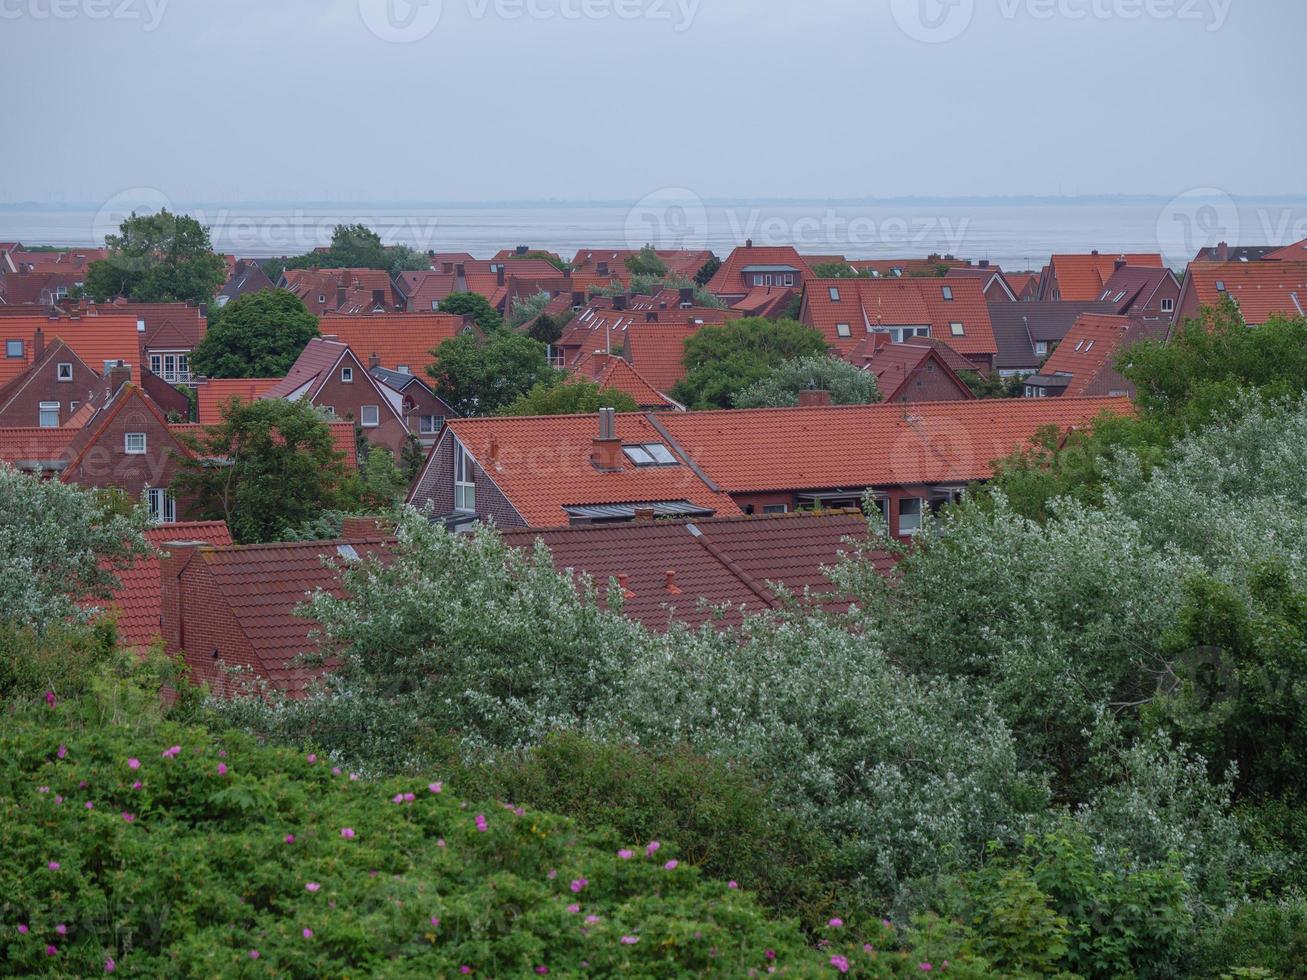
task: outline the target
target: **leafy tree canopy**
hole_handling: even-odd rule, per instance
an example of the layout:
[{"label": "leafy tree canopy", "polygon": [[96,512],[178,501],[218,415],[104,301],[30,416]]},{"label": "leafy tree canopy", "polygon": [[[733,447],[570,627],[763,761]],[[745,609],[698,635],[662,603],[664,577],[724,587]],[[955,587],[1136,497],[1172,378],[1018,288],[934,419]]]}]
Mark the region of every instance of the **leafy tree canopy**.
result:
[{"label": "leafy tree canopy", "polygon": [[821,333],[792,320],[773,321],[762,318],[746,318],[719,325],[705,326],[686,341],[683,362],[688,371],[686,378],[677,384],[672,394],[675,399],[694,409],[731,408],[735,394],[761,380],[787,359],[826,354],[826,343]]},{"label": "leafy tree canopy", "polygon": [[438,395],[462,416],[494,414],[541,384],[548,386],[556,383],[562,374],[548,364],[545,345],[528,337],[500,329],[492,331],[483,339],[471,334],[464,334],[444,342],[433,352],[437,360],[427,371],[436,382]]},{"label": "leafy tree canopy", "polygon": [[419,271],[431,268],[430,256],[405,245],[385,246],[376,232],[361,223],[349,225],[338,225],[334,228],[330,247],[320,251],[316,250],[284,260],[272,260],[263,264],[264,271],[275,281],[284,269],[323,268],[357,268],[387,270],[393,275],[403,271]]},{"label": "leafy tree canopy", "polygon": [[493,330],[503,325],[502,317],[486,298],[478,293],[464,292],[460,293],[452,293],[439,302],[438,311],[463,316],[471,316],[481,329],[487,331]]},{"label": "leafy tree canopy", "polygon": [[602,390],[596,385],[587,381],[575,381],[550,385],[538,384],[528,392],[500,410],[497,414],[509,416],[564,415],[597,412],[599,408],[612,407],[621,412],[635,412],[639,407],[633,398],[625,392],[616,390]]},{"label": "leafy tree canopy", "polygon": [[547,292],[541,291],[531,296],[515,299],[511,305],[510,314],[508,324],[512,329],[517,330],[537,320],[543,313],[550,301],[550,297]]},{"label": "leafy tree canopy", "polygon": [[881,395],[873,375],[841,359],[825,354],[800,357],[784,361],[756,383],[737,393],[734,398],[735,408],[785,407],[797,405],[802,390],[819,389],[829,391],[833,403],[838,405],[863,404],[880,401]]},{"label": "leafy tree canopy", "polygon": [[223,258],[213,252],[208,229],[189,215],[175,215],[163,209],[156,214],[138,215],[134,212],[121,223],[119,234],[105,237],[108,259],[92,262],[87,269],[85,291],[98,301],[119,297],[145,302],[176,302],[209,303],[226,278],[226,264]]},{"label": "leafy tree canopy", "polygon": [[273,378],[285,376],[308,342],[319,334],[318,321],[297,296],[285,290],[267,289],[240,296],[212,314],[205,336],[193,353],[191,364],[196,372],[212,378]]},{"label": "leafy tree canopy", "polygon": [[636,254],[628,256],[625,260],[625,267],[634,275],[640,275],[661,278],[666,276],[668,271],[667,267],[652,245],[647,244]]},{"label": "leafy tree canopy", "polygon": [[720,259],[713,255],[695,275],[694,280],[697,285],[705,287],[712,279],[720,268],[722,264]]}]

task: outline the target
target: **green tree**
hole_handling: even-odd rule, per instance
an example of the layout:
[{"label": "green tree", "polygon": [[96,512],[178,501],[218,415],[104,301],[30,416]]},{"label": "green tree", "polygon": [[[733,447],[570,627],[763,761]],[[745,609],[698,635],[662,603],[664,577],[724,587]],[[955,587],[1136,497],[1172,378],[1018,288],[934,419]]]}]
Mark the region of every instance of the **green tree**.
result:
[{"label": "green tree", "polygon": [[790,359],[780,364],[763,378],[734,396],[734,405],[738,408],[784,407],[798,405],[801,390],[822,389],[830,392],[832,403],[839,405],[864,404],[881,401],[881,396],[874,376],[842,359],[825,354]]},{"label": "green tree", "polygon": [[189,215],[175,215],[164,209],[155,214],[138,216],[135,212],[121,223],[119,234],[106,236],[107,259],[89,263],[85,281],[86,291],[99,302],[118,296],[145,302],[177,302],[208,303],[225,280],[226,266],[224,259],[213,252],[208,229]]},{"label": "green tree", "polygon": [[636,254],[628,256],[625,260],[625,267],[634,275],[640,275],[664,278],[669,270],[652,245],[647,244]]},{"label": "green tree", "polygon": [[268,289],[241,296],[212,314],[205,336],[194,352],[191,361],[193,371],[213,378],[272,378],[285,376],[309,341],[319,335],[318,322],[299,298],[286,290]]},{"label": "green tree", "polygon": [[1024,378],[1017,376],[1003,377],[995,370],[983,376],[978,371],[962,371],[960,376],[976,397],[982,399],[998,399],[1021,398],[1024,394]]},{"label": "green tree", "polygon": [[720,259],[713,255],[708,260],[699,270],[694,277],[695,284],[705,288],[720,268],[722,264]]},{"label": "green tree", "polygon": [[821,333],[792,320],[771,321],[761,318],[745,318],[720,325],[706,326],[687,340],[683,361],[688,373],[674,388],[672,397],[693,409],[730,408],[735,394],[764,378],[784,361],[799,357],[826,353],[826,343]]},{"label": "green tree", "polygon": [[531,296],[515,299],[511,305],[508,324],[511,329],[518,330],[527,325],[531,324],[541,316],[548,305],[551,298],[547,292],[541,291]]},{"label": "green tree", "polygon": [[497,414],[508,416],[529,416],[583,414],[597,412],[599,408],[612,407],[621,412],[636,412],[639,407],[633,398],[625,392],[617,390],[602,390],[596,385],[587,381],[575,381],[550,385],[539,384],[500,410]]},{"label": "green tree", "polygon": [[463,316],[471,316],[482,330],[489,331],[501,327],[503,323],[502,317],[486,298],[476,293],[465,292],[461,293],[452,293],[439,302],[438,311]]},{"label": "green tree", "polygon": [[235,540],[242,544],[281,540],[291,530],[316,520],[324,511],[353,509],[359,498],[358,476],[348,473],[342,454],[336,450],[329,425],[312,407],[278,398],[242,404],[235,401],[224,407],[222,422],[191,438],[197,459],[184,459],[171,489],[178,497],[189,500],[198,519],[225,520]]},{"label": "green tree", "polygon": [[471,334],[464,334],[444,342],[433,352],[437,362],[428,368],[428,373],[435,380],[439,396],[462,416],[491,415],[541,384],[550,385],[557,383],[562,374],[549,365],[544,345],[528,337],[498,329],[483,339]]},{"label": "green tree", "polygon": [[547,345],[555,344],[561,338],[563,331],[563,325],[551,315],[546,313],[539,316],[532,325],[527,332],[527,336],[534,340]]},{"label": "green tree", "polygon": [[819,263],[811,267],[813,276],[820,279],[831,279],[838,278],[842,279],[869,278],[869,272],[859,272],[846,262],[829,262],[827,263]]},{"label": "green tree", "polygon": [[109,598],[118,582],[115,574],[149,551],[141,534],[145,519],[139,504],[123,515],[117,506],[95,493],[70,484],[36,478],[0,462],[0,621],[10,625],[42,632],[60,623],[87,621],[94,609],[83,601]]}]

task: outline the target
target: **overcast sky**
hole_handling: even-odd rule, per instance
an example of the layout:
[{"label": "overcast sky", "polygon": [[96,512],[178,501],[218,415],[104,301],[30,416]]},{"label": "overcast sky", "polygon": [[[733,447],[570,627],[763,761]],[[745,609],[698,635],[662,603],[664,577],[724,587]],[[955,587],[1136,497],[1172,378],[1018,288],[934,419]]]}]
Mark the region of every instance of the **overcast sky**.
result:
[{"label": "overcast sky", "polygon": [[634,200],[662,187],[689,187],[704,198],[1143,193],[1167,195],[1210,186],[1237,195],[1304,193],[1307,2],[1290,0],[442,0],[421,6],[398,0],[0,0],[0,127],[6,143],[0,201],[99,202],[129,188],[153,187],[173,201],[334,201]]}]

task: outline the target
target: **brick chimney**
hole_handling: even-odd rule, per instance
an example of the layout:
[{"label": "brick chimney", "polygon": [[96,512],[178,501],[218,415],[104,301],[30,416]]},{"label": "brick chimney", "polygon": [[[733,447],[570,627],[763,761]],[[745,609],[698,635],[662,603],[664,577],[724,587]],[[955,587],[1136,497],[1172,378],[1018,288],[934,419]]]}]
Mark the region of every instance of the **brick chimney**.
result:
[{"label": "brick chimney", "polygon": [[198,549],[204,546],[204,542],[189,540],[164,542],[161,547],[160,570],[161,617],[160,632],[169,653],[176,653],[186,648],[186,608],[183,600],[182,575],[193,559]]},{"label": "brick chimney", "polygon": [[372,301],[374,307],[380,307],[384,309],[386,305],[385,292],[383,289],[374,289],[372,292]]},{"label": "brick chimney", "polygon": [[369,357],[369,370],[379,368],[381,365],[380,355],[374,352]]},{"label": "brick chimney", "polygon": [[679,289],[680,303],[683,307],[694,306],[694,288],[686,286]]},{"label": "brick chimney", "polygon": [[1230,248],[1227,242],[1221,241],[1216,248],[1216,261],[1225,262],[1229,261],[1230,253]]},{"label": "brick chimney", "polygon": [[506,282],[506,271],[504,263],[501,263],[497,265],[496,275],[497,286],[504,286]]},{"label": "brick chimney", "polygon": [[650,524],[654,522],[655,518],[655,510],[651,507],[636,507],[634,510],[634,521],[638,524]]},{"label": "brick chimney", "polygon": [[677,585],[676,578],[676,572],[673,570],[665,570],[665,590],[670,594],[677,595],[682,594],[682,589]]},{"label": "brick chimney", "polygon": [[347,289],[342,285],[338,285],[336,292],[336,309],[339,310],[345,307],[347,299]]},{"label": "brick chimney", "polygon": [[33,336],[33,360],[39,359],[43,353],[45,348],[44,333],[42,327],[37,327]]},{"label": "brick chimney", "polygon": [[108,389],[111,396],[117,393],[123,385],[131,382],[131,368],[121,360],[107,370]]},{"label": "brick chimney", "polygon": [[754,244],[753,241],[752,238],[746,239],[745,247],[752,249]]},{"label": "brick chimney", "polygon": [[622,444],[616,433],[616,411],[612,408],[600,408],[598,414],[599,428],[597,437],[593,440],[591,462],[598,470],[606,472],[620,472],[622,468]]},{"label": "brick chimney", "polygon": [[1114,261],[1114,271],[1119,271],[1127,266],[1127,260],[1123,255]]},{"label": "brick chimney", "polygon": [[1098,249],[1093,249],[1090,254],[1097,257],[1100,253]]},{"label": "brick chimney", "polygon": [[593,377],[599,377],[608,366],[611,356],[610,352],[596,350],[591,358],[591,372]]},{"label": "brick chimney", "polygon": [[627,307],[627,297],[624,293],[616,295],[612,298],[613,302],[612,308],[616,311],[625,311]]},{"label": "brick chimney", "polygon": [[831,405],[831,394],[828,390],[818,389],[807,389],[799,392],[799,403],[800,407],[819,407]]},{"label": "brick chimney", "polygon": [[609,276],[609,263],[606,261],[597,262],[597,275],[603,277]]}]

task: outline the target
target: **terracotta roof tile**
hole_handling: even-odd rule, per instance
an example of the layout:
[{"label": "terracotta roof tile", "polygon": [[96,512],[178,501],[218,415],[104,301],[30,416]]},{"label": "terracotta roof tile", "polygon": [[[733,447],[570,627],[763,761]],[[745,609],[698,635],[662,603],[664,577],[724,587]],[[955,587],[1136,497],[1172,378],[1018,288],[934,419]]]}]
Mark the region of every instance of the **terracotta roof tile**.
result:
[{"label": "terracotta roof tile", "polygon": [[1222,262],[1191,263],[1184,287],[1186,293],[1195,292],[1199,305],[1216,307],[1226,294],[1238,304],[1241,315],[1249,325],[1260,325],[1273,315],[1307,316],[1307,261]]},{"label": "terracotta roof tile", "polygon": [[[822,332],[830,346],[843,350],[851,349],[868,334],[893,327],[929,327],[931,338],[944,342],[963,355],[994,355],[997,349],[982,282],[972,279],[898,278],[892,279],[850,279],[810,280],[806,288],[803,313],[804,321]],[[955,332],[955,324],[960,325],[961,334]]]},{"label": "terracotta roof tile", "polygon": [[[1101,295],[1105,284],[1116,270],[1116,262],[1122,258],[1128,266],[1162,267],[1164,263],[1160,253],[1093,253],[1089,254],[1055,254],[1050,258],[1049,277],[1042,299],[1076,302],[1096,301]],[[1055,284],[1058,296],[1051,295]]]},{"label": "terracotta roof tile", "polygon": [[199,423],[203,425],[216,425],[222,421],[222,409],[234,399],[244,405],[260,399],[264,394],[281,381],[281,379],[246,379],[210,379],[196,388]]},{"label": "terracotta roof tile", "polygon": [[1131,344],[1148,336],[1165,336],[1166,326],[1158,325],[1151,329],[1130,317],[1099,314],[1085,314],[1079,317],[1056,350],[1041,369],[1040,376],[1066,375],[1069,380],[1062,397],[1080,397],[1091,393],[1091,389],[1100,378],[1111,384],[1114,390],[1132,393],[1132,388],[1114,369],[1114,362],[1119,352]]},{"label": "terracotta roof tile", "polygon": [[429,313],[386,313],[355,316],[328,314],[319,323],[320,334],[325,338],[334,337],[351,348],[362,363],[369,364],[371,355],[379,355],[381,367],[392,370],[405,366],[411,374],[426,376],[427,367],[436,361],[431,352],[443,342],[458,336],[464,331],[463,317],[451,314]]}]

